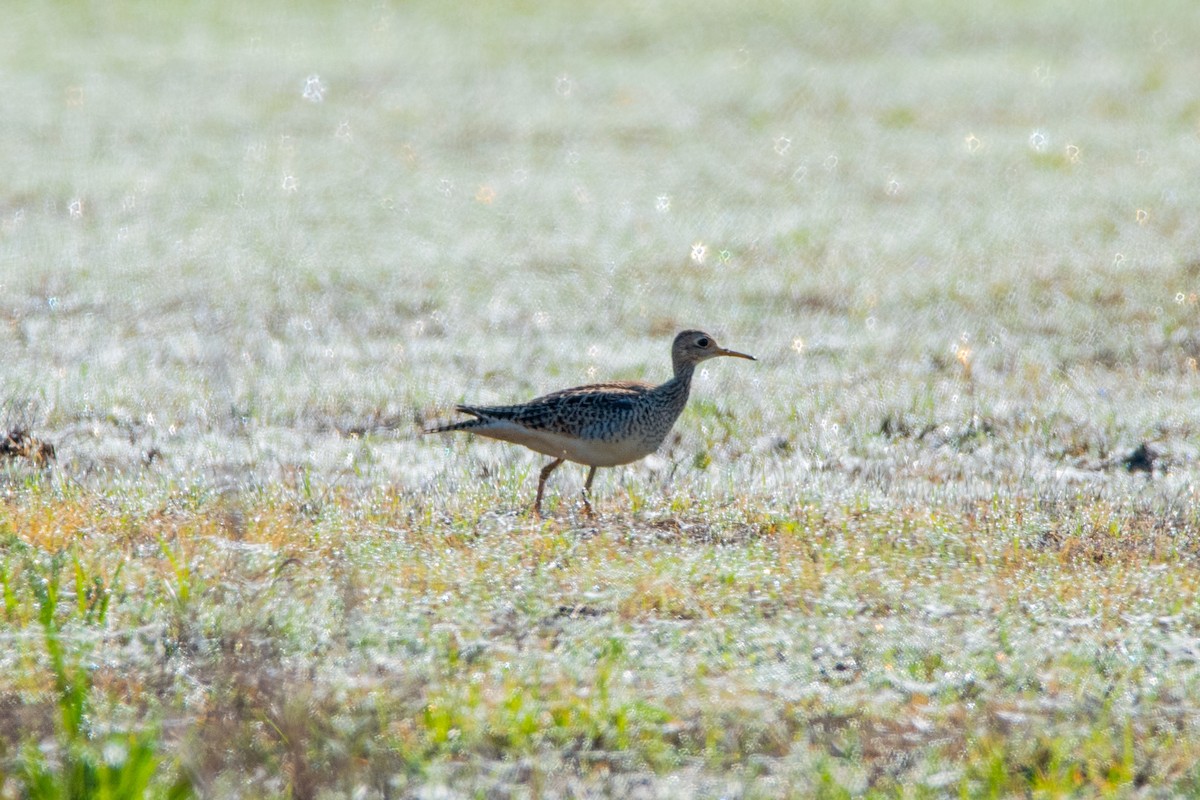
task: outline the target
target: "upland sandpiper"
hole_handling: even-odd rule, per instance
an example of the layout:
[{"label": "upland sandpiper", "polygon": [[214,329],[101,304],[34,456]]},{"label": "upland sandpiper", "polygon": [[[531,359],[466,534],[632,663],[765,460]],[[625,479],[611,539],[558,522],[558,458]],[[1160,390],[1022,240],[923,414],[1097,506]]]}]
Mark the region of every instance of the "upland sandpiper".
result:
[{"label": "upland sandpiper", "polygon": [[586,512],[592,512],[588,496],[597,467],[623,466],[655,452],[686,405],[695,365],[714,357],[727,356],[755,360],[753,356],[719,347],[713,337],[701,331],[687,330],[676,335],[671,349],[674,377],[658,386],[640,382],[612,382],[574,387],[543,396],[522,404],[502,406],[459,405],[456,410],[476,418],[426,429],[426,433],[467,431],[491,438],[518,443],[554,459],[541,470],[533,512],[539,515],[547,477],[566,460],[590,467],[582,495]]}]

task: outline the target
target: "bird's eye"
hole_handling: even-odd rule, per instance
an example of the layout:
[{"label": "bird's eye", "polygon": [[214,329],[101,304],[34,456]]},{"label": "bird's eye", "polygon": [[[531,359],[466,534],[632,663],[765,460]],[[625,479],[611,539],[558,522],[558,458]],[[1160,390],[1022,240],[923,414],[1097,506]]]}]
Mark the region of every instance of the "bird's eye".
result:
[{"label": "bird's eye", "polygon": [[702,337],[696,341],[697,346],[704,348],[708,348],[711,344],[710,338]]}]

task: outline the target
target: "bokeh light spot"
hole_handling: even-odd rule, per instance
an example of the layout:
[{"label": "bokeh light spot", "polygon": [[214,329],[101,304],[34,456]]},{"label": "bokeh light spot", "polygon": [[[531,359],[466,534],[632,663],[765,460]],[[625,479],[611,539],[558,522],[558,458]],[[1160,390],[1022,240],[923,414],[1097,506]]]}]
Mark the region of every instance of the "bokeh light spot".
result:
[{"label": "bokeh light spot", "polygon": [[314,103],[319,103],[323,102],[326,89],[317,75],[314,74],[307,77],[302,94],[303,98],[308,101]]}]

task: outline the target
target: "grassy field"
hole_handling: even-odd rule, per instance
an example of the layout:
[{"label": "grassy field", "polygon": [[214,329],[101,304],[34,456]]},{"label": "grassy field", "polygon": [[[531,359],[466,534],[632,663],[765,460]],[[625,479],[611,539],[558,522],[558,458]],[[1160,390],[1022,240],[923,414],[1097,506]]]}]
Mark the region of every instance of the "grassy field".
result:
[{"label": "grassy field", "polygon": [[[1200,796],[1200,375],[1200,94],[1200,8],[1189,2],[642,3],[289,3],[176,5],[119,0],[11,9],[0,31],[0,439],[0,567],[0,797],[639,798]],[[595,521],[580,514],[581,467],[555,472],[543,521],[527,514],[542,457],[482,439],[417,435],[461,401],[508,402],[593,379],[665,379],[672,335],[699,326],[760,361],[706,363],[675,434],[654,458],[597,476]]]}]

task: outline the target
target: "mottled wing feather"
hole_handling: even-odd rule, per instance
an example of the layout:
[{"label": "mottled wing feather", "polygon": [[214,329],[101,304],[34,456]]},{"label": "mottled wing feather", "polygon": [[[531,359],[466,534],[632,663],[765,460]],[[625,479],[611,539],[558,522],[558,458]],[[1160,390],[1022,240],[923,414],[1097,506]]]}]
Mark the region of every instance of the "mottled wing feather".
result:
[{"label": "mottled wing feather", "polygon": [[613,426],[627,413],[635,410],[635,400],[653,388],[649,383],[620,382],[580,386],[548,394],[522,404],[503,406],[460,406],[458,410],[478,417],[511,421],[532,429],[587,438],[599,438],[605,429]]}]

